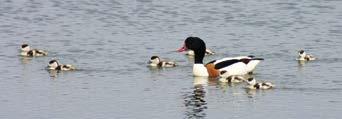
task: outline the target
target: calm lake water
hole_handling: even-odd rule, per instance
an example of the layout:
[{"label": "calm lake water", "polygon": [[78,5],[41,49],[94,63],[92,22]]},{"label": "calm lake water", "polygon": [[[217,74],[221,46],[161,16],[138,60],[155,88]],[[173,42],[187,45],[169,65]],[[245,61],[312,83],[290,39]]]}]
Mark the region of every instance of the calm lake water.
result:
[{"label": "calm lake water", "polygon": [[[235,118],[242,119],[257,118],[282,119],[303,118],[332,119],[341,118],[342,102],[342,0],[336,0],[231,0],[188,0],[184,1],[164,0],[0,0],[0,119],[7,119],[80,119],[131,118],[159,119],[200,118]],[[208,47],[216,51],[217,55],[206,57],[204,62],[229,56],[254,55],[265,59],[257,68],[254,77],[258,80],[264,80],[272,82],[276,85],[276,89],[263,91],[248,91],[244,89],[244,84],[231,85],[213,80],[194,78],[192,74],[192,59],[180,53],[174,51],[182,45],[184,39],[189,36],[197,36],[206,41]],[[80,70],[72,72],[62,72],[53,77],[45,68],[49,60],[57,57],[62,63],[75,64]],[[18,56],[21,43],[28,43],[35,48],[49,50],[49,57],[23,58]],[[180,65],[176,68],[158,69],[148,68],[146,63],[152,55],[158,55],[163,58],[174,60]],[[302,48],[320,59],[303,65],[295,61],[297,51]]]}]

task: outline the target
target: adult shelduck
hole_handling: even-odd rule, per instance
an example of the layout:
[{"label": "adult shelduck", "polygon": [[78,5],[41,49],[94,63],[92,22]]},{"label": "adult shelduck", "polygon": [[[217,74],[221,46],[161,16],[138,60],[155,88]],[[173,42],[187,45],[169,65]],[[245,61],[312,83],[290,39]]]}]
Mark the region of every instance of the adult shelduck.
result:
[{"label": "adult shelduck", "polygon": [[49,61],[48,65],[48,69],[51,70],[65,71],[76,70],[76,69],[73,65],[67,64],[61,64],[56,60],[53,60]]},{"label": "adult shelduck", "polygon": [[176,63],[172,61],[168,61],[162,60],[157,56],[152,56],[149,61],[149,63],[148,61],[149,66],[154,67],[175,67],[176,65]]},{"label": "adult shelduck", "polygon": [[31,49],[29,45],[27,44],[22,44],[21,47],[21,51],[20,55],[23,56],[31,57],[38,56],[46,56],[48,53],[46,51],[37,49]]},{"label": "adult shelduck", "polygon": [[302,61],[309,61],[316,60],[316,58],[314,56],[307,54],[306,53],[304,50],[300,50],[299,52],[298,50],[298,56],[297,60]]},{"label": "adult shelduck", "polygon": [[[258,58],[252,58],[248,57],[248,58],[244,57],[234,58],[226,58],[219,60],[215,60],[210,62],[205,65],[203,63],[203,59],[205,55],[206,47],[206,46],[205,42],[201,39],[197,37],[187,37],[185,41],[183,47],[182,47],[177,51],[181,52],[189,49],[194,51],[195,55],[194,63],[193,68],[193,75],[196,76],[204,76],[215,77],[222,76],[220,77],[238,76],[247,74],[249,70],[247,64],[252,61],[255,60],[261,60]],[[232,77],[233,80],[236,77]]]}]

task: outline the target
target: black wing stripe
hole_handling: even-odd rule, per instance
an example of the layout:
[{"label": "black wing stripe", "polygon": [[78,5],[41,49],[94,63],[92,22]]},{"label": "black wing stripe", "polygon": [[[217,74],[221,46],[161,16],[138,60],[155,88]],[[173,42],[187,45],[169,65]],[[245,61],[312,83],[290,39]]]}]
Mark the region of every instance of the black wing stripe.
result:
[{"label": "black wing stripe", "polygon": [[238,62],[240,62],[240,60],[234,59],[230,60],[228,60],[220,62],[215,65],[215,69],[219,69],[229,66]]}]

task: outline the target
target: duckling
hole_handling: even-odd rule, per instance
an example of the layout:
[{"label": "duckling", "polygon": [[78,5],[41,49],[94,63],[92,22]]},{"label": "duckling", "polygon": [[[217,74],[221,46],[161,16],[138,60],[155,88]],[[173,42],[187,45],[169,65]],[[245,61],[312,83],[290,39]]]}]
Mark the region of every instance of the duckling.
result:
[{"label": "duckling", "polygon": [[265,82],[261,83],[261,89],[270,89],[276,87],[270,82]]},{"label": "duckling", "polygon": [[259,89],[264,89],[264,90],[273,88],[275,87],[272,83],[268,82],[261,82],[263,83],[256,82],[255,78],[250,78],[246,80],[246,81],[248,85],[246,88],[249,89],[254,89],[252,90]]},{"label": "duckling", "polygon": [[148,61],[149,65],[149,66],[154,67],[175,67],[176,65],[176,63],[171,61],[163,61],[157,56],[152,56],[150,59],[149,63]]},{"label": "duckling", "polygon": [[300,50],[298,53],[299,55],[297,60],[302,61],[312,61],[317,59],[313,56],[305,53],[307,52],[303,51],[305,50]]},{"label": "duckling", "polygon": [[22,44],[21,47],[21,51],[20,55],[23,56],[33,57],[36,56],[46,56],[48,53],[46,51],[37,49],[31,49],[29,45],[27,44]]},{"label": "duckling", "polygon": [[239,83],[244,81],[244,78],[240,76],[231,76],[227,77],[222,77],[218,80],[221,82],[223,82],[228,83],[226,82],[231,83]]},{"label": "duckling", "polygon": [[50,62],[49,60],[48,69],[50,70],[54,70],[65,71],[76,70],[76,69],[73,65],[67,64],[64,65],[59,63],[57,60],[51,60]]},{"label": "duckling", "polygon": [[[214,55],[216,53],[212,51],[213,50],[207,49],[206,50],[205,54],[206,56],[210,55]],[[188,50],[186,54],[186,55],[190,56],[194,56],[195,54],[193,50]]]}]

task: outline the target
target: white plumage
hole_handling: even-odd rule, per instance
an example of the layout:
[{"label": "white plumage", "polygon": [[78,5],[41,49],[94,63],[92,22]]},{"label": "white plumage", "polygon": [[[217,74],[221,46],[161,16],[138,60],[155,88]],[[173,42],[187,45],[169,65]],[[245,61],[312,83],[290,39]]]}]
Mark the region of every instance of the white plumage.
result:
[{"label": "white plumage", "polygon": [[171,61],[162,60],[157,56],[152,56],[149,61],[149,63],[148,61],[149,66],[154,67],[175,67],[176,65],[176,63]]},{"label": "white plumage", "polygon": [[56,60],[51,60],[48,64],[48,69],[51,70],[65,71],[76,70],[76,69],[73,65],[67,64],[61,64]]},{"label": "white plumage", "polygon": [[297,60],[302,61],[312,61],[317,59],[312,55],[308,54],[305,54],[307,53],[303,50],[300,50],[298,53],[298,57]]},{"label": "white plumage", "polygon": [[48,55],[47,51],[36,49],[31,49],[29,45],[27,44],[22,44],[21,47],[21,51],[20,55],[23,56],[31,57],[38,56],[44,56]]}]

